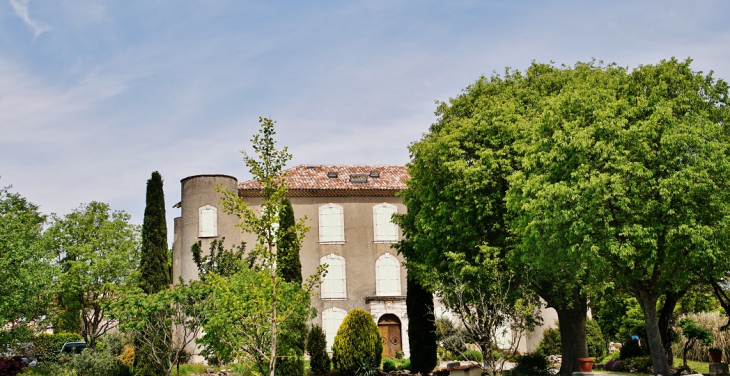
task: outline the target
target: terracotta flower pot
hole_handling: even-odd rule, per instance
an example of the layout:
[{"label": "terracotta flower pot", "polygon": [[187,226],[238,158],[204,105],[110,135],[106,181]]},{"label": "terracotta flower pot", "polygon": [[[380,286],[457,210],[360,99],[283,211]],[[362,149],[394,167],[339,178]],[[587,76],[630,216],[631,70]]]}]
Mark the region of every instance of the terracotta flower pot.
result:
[{"label": "terracotta flower pot", "polygon": [[712,349],[714,350],[709,350],[709,354],[711,362],[712,363],[721,363],[722,359],[722,351],[720,350],[716,350]]},{"label": "terracotta flower pot", "polygon": [[578,358],[579,367],[581,372],[585,373],[589,373],[592,372],[592,368],[593,366],[594,360],[590,358]]}]

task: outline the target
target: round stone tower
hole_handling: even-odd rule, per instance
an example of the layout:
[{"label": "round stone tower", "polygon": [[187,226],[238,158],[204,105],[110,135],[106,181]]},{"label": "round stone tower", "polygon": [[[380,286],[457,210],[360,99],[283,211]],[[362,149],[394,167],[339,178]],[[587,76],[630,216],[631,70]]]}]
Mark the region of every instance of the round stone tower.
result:
[{"label": "round stone tower", "polygon": [[225,238],[225,247],[228,249],[240,243],[242,237],[239,229],[234,226],[239,222],[236,216],[226,214],[219,203],[223,194],[219,193],[216,188],[238,192],[237,179],[227,175],[196,175],[181,179],[181,200],[178,205],[181,209],[181,216],[174,220],[173,271],[173,282],[176,283],[180,277],[187,281],[198,278],[198,270],[192,258],[191,247],[200,240],[203,254],[208,254],[211,241]]}]

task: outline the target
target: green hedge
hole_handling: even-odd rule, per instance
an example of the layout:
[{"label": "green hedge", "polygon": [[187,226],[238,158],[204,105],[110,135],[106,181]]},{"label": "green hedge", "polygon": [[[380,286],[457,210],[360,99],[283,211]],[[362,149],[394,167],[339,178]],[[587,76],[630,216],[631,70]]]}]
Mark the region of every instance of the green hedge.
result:
[{"label": "green hedge", "polygon": [[83,338],[78,333],[66,333],[50,334],[42,333],[33,340],[34,350],[37,356],[39,362],[57,362],[61,349],[64,343],[69,342],[76,342],[83,341]]}]

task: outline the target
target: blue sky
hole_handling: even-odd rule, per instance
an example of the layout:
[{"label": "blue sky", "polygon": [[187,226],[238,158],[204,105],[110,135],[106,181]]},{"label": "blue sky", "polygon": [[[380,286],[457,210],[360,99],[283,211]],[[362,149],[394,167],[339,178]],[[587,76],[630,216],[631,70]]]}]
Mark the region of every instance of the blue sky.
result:
[{"label": "blue sky", "polygon": [[9,186],[40,206],[43,212],[64,214],[84,203],[101,200],[130,213],[135,224],[143,220],[145,183],[152,171],[159,170],[164,179],[169,221],[180,212],[170,207],[180,199],[180,179],[194,174],[221,173],[249,179],[239,151],[249,147],[249,138],[257,131],[259,115],[277,120],[278,145],[290,147],[295,164],[405,164],[409,159],[407,145],[420,138],[434,120],[435,102],[453,97],[480,76],[503,71],[506,66],[523,70],[533,61],[570,64],[596,59],[632,67],[672,57],[694,59],[693,68],[730,80],[730,2],[722,1],[328,1],[174,1],[0,0],[0,185]]}]

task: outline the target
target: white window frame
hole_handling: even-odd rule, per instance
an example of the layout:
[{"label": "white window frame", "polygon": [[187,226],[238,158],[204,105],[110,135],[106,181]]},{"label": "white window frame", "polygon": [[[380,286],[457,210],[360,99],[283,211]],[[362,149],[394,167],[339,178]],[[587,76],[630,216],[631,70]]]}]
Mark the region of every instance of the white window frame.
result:
[{"label": "white window frame", "polygon": [[330,353],[332,350],[332,346],[338,330],[347,314],[346,310],[336,307],[331,308],[327,309],[322,312],[322,327],[325,333],[327,344],[327,349]]},{"label": "white window frame", "polygon": [[[375,263],[376,281],[376,296],[401,296],[400,262],[397,258],[389,253],[385,253],[378,258]],[[394,269],[389,272],[386,268],[390,268]],[[389,279],[389,274],[391,274]]]},{"label": "white window frame", "polygon": [[[320,288],[320,298],[323,300],[347,300],[346,259],[341,256],[332,254],[320,258],[320,265],[328,264],[327,273],[323,279]],[[334,271],[337,266],[332,261],[337,260],[340,265],[341,279],[335,280],[334,277]]]},{"label": "white window frame", "polygon": [[[319,242],[326,244],[345,244],[344,223],[344,210],[342,206],[331,203],[319,207],[318,211],[319,223]],[[327,216],[338,215],[338,218],[332,218]]]},{"label": "white window frame", "polygon": [[[374,242],[379,243],[393,243],[399,241],[399,230],[396,224],[392,222],[391,217],[398,212],[396,206],[388,203],[384,203],[373,206],[373,218]],[[383,223],[383,216],[387,216],[389,220],[385,223]]]},{"label": "white window frame", "polygon": [[[199,208],[199,238],[217,237],[217,208],[210,205],[206,205]],[[207,227],[206,224],[210,224]]]}]

